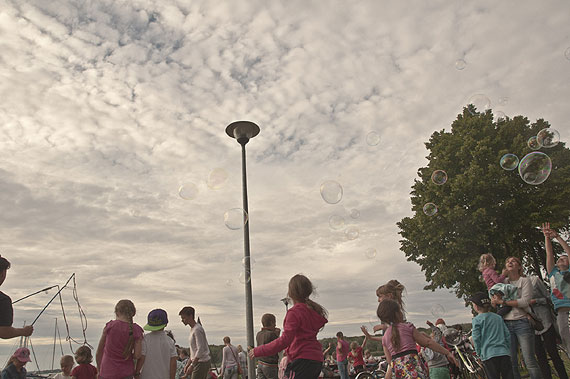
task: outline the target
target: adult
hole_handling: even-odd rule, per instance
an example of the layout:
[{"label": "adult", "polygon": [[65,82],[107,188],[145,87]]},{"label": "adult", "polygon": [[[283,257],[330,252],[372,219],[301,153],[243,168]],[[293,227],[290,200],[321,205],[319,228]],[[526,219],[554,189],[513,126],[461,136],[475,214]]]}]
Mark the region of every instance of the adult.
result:
[{"label": "adult", "polygon": [[140,375],[140,379],[175,379],[176,372],[177,354],[174,340],[164,329],[168,323],[168,319],[167,312],[162,309],[153,309],[147,316],[147,323],[142,329],[151,332],[144,335],[142,343],[142,354],[141,359],[137,360],[135,378]]},{"label": "adult", "polygon": [[248,378],[247,356],[243,349],[243,348],[239,343],[237,346],[239,363],[242,369],[243,375],[246,379]]},{"label": "adult", "polygon": [[564,364],[558,352],[556,342],[556,333],[551,308],[548,300],[549,294],[543,281],[537,276],[529,276],[533,289],[533,293],[531,302],[534,312],[542,321],[544,328],[539,331],[535,331],[535,348],[537,359],[543,375],[544,379],[552,379],[551,369],[548,361],[547,354],[549,355],[560,379],[568,379]]},{"label": "adult", "polygon": [[339,375],[340,375],[340,379],[349,379],[348,368],[348,355],[350,350],[350,346],[348,342],[344,338],[343,334],[340,330],[336,335],[337,339],[336,350],[336,357]]},{"label": "adult", "polygon": [[532,296],[532,285],[529,278],[522,276],[523,271],[520,259],[516,257],[508,257],[505,265],[507,277],[504,282],[518,287],[518,296],[516,300],[505,300],[498,296],[493,296],[492,302],[493,306],[500,305],[505,305],[513,307],[510,311],[503,316],[505,322],[510,333],[510,338],[511,362],[515,379],[520,379],[520,374],[518,366],[518,347],[520,346],[525,363],[531,379],[535,379],[542,378],[542,374],[535,355],[535,345],[534,330],[531,326],[528,320],[528,315],[531,311],[529,307]]},{"label": "adult", "polygon": [[[261,317],[262,329],[257,333],[256,337],[257,347],[271,342],[279,337],[280,333],[280,329],[276,327],[276,319],[274,314],[266,313]],[[261,357],[258,359],[257,376],[258,379],[278,379],[279,363],[279,358],[278,353],[274,355],[265,357]]]},{"label": "adult", "polygon": [[226,379],[238,379],[238,370],[239,364],[238,351],[237,347],[231,345],[230,337],[227,336],[223,338],[224,345],[225,345],[222,351],[222,355],[221,372],[220,376],[222,376]]},{"label": "adult", "polygon": [[184,369],[185,377],[191,377],[193,379],[207,379],[210,369],[210,357],[209,348],[205,332],[202,326],[195,321],[195,312],[194,308],[190,306],[185,306],[179,313],[181,320],[184,325],[189,325],[191,329],[189,339],[190,356]]},{"label": "adult", "polygon": [[30,350],[24,347],[19,347],[10,358],[8,364],[5,369],[1,373],[1,379],[25,379],[27,376],[27,372],[24,366],[31,361],[30,356]]},{"label": "adult", "polygon": [[[558,234],[555,230],[551,229],[549,222],[542,224],[542,231],[545,237],[546,261],[546,266],[551,289],[551,297],[557,317],[557,321],[559,332],[566,350],[570,353],[570,331],[569,324],[570,302],[570,284],[569,261],[568,254],[570,254],[570,248],[566,242]],[[555,260],[551,238],[557,240],[564,250],[565,254],[562,255]]]},{"label": "adult", "polygon": [[[30,336],[33,332],[33,326],[29,325],[22,328],[16,328],[12,327],[13,321],[13,310],[11,298],[7,295],[0,291],[0,338],[4,339],[8,339],[21,336]],[[0,256],[0,287],[5,280],[7,275],[7,271],[11,266],[10,262],[5,258]]]}]

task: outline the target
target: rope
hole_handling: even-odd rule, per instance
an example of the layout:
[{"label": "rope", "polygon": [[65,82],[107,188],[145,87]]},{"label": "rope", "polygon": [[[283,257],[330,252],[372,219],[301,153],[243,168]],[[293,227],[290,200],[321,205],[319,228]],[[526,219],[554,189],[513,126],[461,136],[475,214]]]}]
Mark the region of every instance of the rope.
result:
[{"label": "rope", "polygon": [[39,367],[35,352],[32,344],[31,339],[30,337],[27,337],[27,339],[29,343],[34,359],[34,363],[36,364],[37,370],[37,371],[41,371],[41,369]]}]

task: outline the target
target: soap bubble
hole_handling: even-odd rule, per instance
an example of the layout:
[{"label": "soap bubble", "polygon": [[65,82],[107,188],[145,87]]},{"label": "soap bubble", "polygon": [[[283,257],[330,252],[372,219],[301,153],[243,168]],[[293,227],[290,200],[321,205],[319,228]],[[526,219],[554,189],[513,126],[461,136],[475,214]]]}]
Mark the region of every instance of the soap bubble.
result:
[{"label": "soap bubble", "polygon": [[540,131],[537,135],[537,141],[540,146],[547,148],[551,148],[556,146],[560,141],[560,136],[558,131],[554,129],[550,128],[545,128]]},{"label": "soap bubble", "polygon": [[192,200],[197,197],[198,191],[198,187],[193,183],[186,183],[182,185],[181,185],[178,192],[180,197],[185,200]]},{"label": "soap bubble", "polygon": [[256,264],[256,260],[251,258],[252,257],[243,257],[241,262],[243,267],[246,267],[246,264],[249,260],[250,268],[252,268]]},{"label": "soap bubble", "polygon": [[500,160],[500,166],[505,170],[511,171],[516,169],[519,163],[519,161],[518,157],[514,154],[512,154],[508,153],[508,154],[503,155]]},{"label": "soap bubble", "polygon": [[550,175],[552,167],[552,163],[549,156],[541,152],[532,152],[522,158],[519,164],[519,174],[525,183],[534,185],[538,185],[544,182]]},{"label": "soap bubble", "polygon": [[457,70],[461,70],[465,69],[465,68],[467,64],[465,60],[463,59],[459,59],[455,61],[455,66]]},{"label": "soap bubble", "polygon": [[329,225],[331,229],[338,230],[343,229],[345,224],[345,221],[343,217],[336,214],[334,214],[329,217]]},{"label": "soap bubble", "polygon": [[225,283],[225,284],[227,287],[231,287],[233,284],[233,280],[231,279],[227,279]]},{"label": "soap bubble", "polygon": [[539,144],[537,136],[533,136],[529,138],[527,142],[528,147],[533,150],[537,150],[540,149],[541,145]]},{"label": "soap bubble", "polygon": [[475,110],[473,110],[469,109],[469,112],[474,115],[478,113],[485,113],[486,110],[491,108],[491,102],[488,97],[482,94],[477,94],[472,96],[471,96],[469,100],[468,99],[468,104],[472,104],[475,108]]},{"label": "soap bubble", "polygon": [[358,219],[360,216],[360,211],[357,209],[352,209],[350,212],[350,217],[354,219]]},{"label": "soap bubble", "polygon": [[432,174],[431,179],[433,183],[437,185],[441,185],[445,184],[448,178],[446,172],[442,170],[435,170]]},{"label": "soap bubble", "polygon": [[345,232],[346,238],[349,240],[354,240],[358,238],[359,236],[359,229],[356,227],[349,227]]},{"label": "soap bubble", "polygon": [[251,281],[251,274],[248,272],[241,272],[239,276],[239,279],[240,283],[245,284]]},{"label": "soap bubble", "polygon": [[461,332],[458,330],[454,328],[448,328],[444,331],[443,335],[446,342],[447,343],[454,346],[459,344],[460,343],[462,338],[461,336]]},{"label": "soap bubble", "polygon": [[434,304],[431,308],[431,314],[436,318],[442,318],[445,314],[445,308],[440,304]]},{"label": "soap bubble", "polygon": [[330,204],[335,204],[341,201],[343,194],[343,189],[341,185],[335,181],[329,180],[322,183],[320,188],[320,192],[322,197],[324,201]]},{"label": "soap bubble", "polygon": [[366,258],[370,259],[374,259],[376,257],[377,253],[376,249],[372,248],[367,248],[369,249],[366,249],[364,254]]},{"label": "soap bubble", "polygon": [[507,117],[505,113],[501,111],[496,111],[495,114],[496,122],[502,121],[506,121],[507,119]]},{"label": "soap bubble", "polygon": [[216,190],[222,188],[223,186],[226,182],[229,176],[226,170],[222,168],[215,168],[210,172],[207,180],[207,184],[210,189]]},{"label": "soap bubble", "polygon": [[505,96],[498,99],[498,104],[502,106],[506,105],[508,103],[509,99],[509,98]]},{"label": "soap bubble", "polygon": [[566,59],[570,60],[570,47],[569,47],[565,50],[564,54],[566,58]]},{"label": "soap bubble", "polygon": [[228,210],[224,214],[224,222],[227,227],[232,230],[237,230],[242,228],[248,220],[248,214],[243,209],[239,208],[233,208]]},{"label": "soap bubble", "polygon": [[373,131],[372,131],[368,133],[366,137],[366,143],[370,146],[375,146],[379,144],[380,142],[380,136],[377,132]]},{"label": "soap bubble", "polygon": [[423,212],[428,216],[432,216],[436,214],[438,210],[437,206],[433,203],[429,202],[430,203],[426,203],[423,207]]}]

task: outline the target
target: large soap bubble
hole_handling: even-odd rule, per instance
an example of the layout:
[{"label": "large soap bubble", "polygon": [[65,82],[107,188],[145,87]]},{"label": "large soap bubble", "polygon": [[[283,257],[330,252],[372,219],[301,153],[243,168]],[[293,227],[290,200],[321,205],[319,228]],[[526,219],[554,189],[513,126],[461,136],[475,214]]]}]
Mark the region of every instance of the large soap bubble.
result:
[{"label": "large soap bubble", "polygon": [[544,182],[550,175],[552,167],[552,163],[549,156],[541,152],[532,152],[522,158],[519,164],[519,175],[527,184],[538,185]]},{"label": "large soap bubble", "polygon": [[248,221],[248,215],[246,211],[241,208],[233,208],[228,210],[224,214],[224,222],[227,227],[232,230],[237,230],[242,228]]},{"label": "large soap bubble", "polygon": [[330,204],[334,204],[338,203],[342,199],[343,193],[343,189],[341,185],[335,181],[329,180],[322,183],[320,188],[320,192],[322,197],[324,201]]},{"label": "large soap bubble", "polygon": [[485,111],[491,108],[491,102],[488,97],[482,94],[478,94],[471,96],[468,101],[468,104],[472,104],[475,108],[475,110],[473,110],[469,109],[469,112],[474,115],[478,113],[485,113]]},{"label": "large soap bubble", "polygon": [[428,216],[432,216],[436,214],[438,210],[437,206],[433,203],[429,202],[430,203],[426,203],[423,207],[423,212]]},{"label": "large soap bubble", "polygon": [[504,155],[503,155],[500,160],[500,166],[505,170],[511,171],[516,169],[519,163],[519,161],[518,157],[514,154],[509,153]]},{"label": "large soap bubble", "polygon": [[430,310],[433,316],[437,318],[442,318],[445,314],[445,308],[440,304],[434,304],[431,308],[431,310]]},{"label": "large soap bubble", "polygon": [[180,187],[178,192],[180,197],[185,200],[193,200],[197,195],[199,191],[197,186],[193,183],[188,182],[184,184]]},{"label": "large soap bubble", "polygon": [[560,136],[558,131],[554,129],[550,128],[545,128],[540,131],[537,135],[537,140],[538,144],[542,147],[549,148],[555,147],[560,141]]},{"label": "large soap bubble", "polygon": [[446,172],[442,170],[435,170],[432,174],[431,179],[434,184],[438,185],[442,185],[446,183],[448,178]]},{"label": "large soap bubble", "polygon": [[537,136],[533,136],[529,138],[527,142],[528,147],[533,150],[537,150],[540,149],[541,146],[538,141]]}]

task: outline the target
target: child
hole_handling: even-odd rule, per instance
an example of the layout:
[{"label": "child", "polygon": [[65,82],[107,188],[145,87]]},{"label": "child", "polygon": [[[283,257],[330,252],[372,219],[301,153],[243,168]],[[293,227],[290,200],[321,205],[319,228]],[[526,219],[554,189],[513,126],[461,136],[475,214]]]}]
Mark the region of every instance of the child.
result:
[{"label": "child", "polygon": [[133,303],[129,300],[120,300],[115,307],[115,311],[116,319],[108,322],[103,331],[98,347],[96,355],[96,359],[100,374],[100,379],[106,379],[123,378],[135,375],[135,368],[134,359],[141,359],[143,330],[140,326],[133,322],[133,318],[136,313],[136,309]]},{"label": "child", "polygon": [[[274,314],[267,313],[262,316],[261,320],[263,328],[257,333],[256,338],[257,346],[259,346],[267,344],[278,338],[280,334],[280,329],[276,327],[276,319]],[[270,379],[278,379],[279,361],[279,357],[277,353],[276,355],[258,358],[258,377]]]},{"label": "child", "polygon": [[97,368],[91,364],[93,359],[92,355],[91,350],[88,346],[81,346],[76,350],[75,355],[75,359],[78,365],[72,370],[71,374],[73,379],[97,379]]},{"label": "child", "polygon": [[504,379],[512,379],[514,376],[511,363],[510,350],[510,334],[502,318],[498,315],[489,311],[491,307],[491,302],[486,293],[480,292],[475,294],[469,299],[478,315],[472,321],[472,335],[476,351],[483,362],[487,376],[491,379],[502,377]]},{"label": "child", "polygon": [[379,304],[377,311],[377,315],[383,323],[389,324],[382,338],[383,349],[386,355],[386,359],[391,369],[387,370],[385,379],[391,379],[393,370],[396,379],[411,378],[419,378],[424,379],[429,376],[424,372],[416,348],[416,343],[421,346],[426,347],[447,357],[450,362],[456,365],[458,364],[451,352],[445,349],[432,339],[419,332],[412,323],[404,322],[404,317],[400,306],[397,301],[386,299]]},{"label": "child", "polygon": [[[448,362],[445,356],[426,347],[427,348],[423,348],[422,353],[424,359],[427,365],[428,370],[430,379],[450,379],[450,371],[448,366]],[[441,346],[445,348],[443,345],[442,332],[440,328],[435,326],[430,322],[427,322],[431,329],[431,338]],[[437,324],[440,325],[446,325],[444,324]]]},{"label": "child", "polygon": [[174,340],[170,337],[164,329],[168,323],[167,311],[161,309],[153,309],[147,316],[147,323],[143,329],[149,331],[143,338],[141,357],[136,364],[135,377],[140,375],[140,379],[171,378],[175,377],[176,371],[176,362],[177,354]]},{"label": "child", "polygon": [[8,364],[1,373],[1,377],[7,379],[25,379],[27,376],[27,371],[24,366],[31,361],[30,356],[30,350],[24,347],[19,347],[9,359]]},{"label": "child", "polygon": [[363,353],[363,349],[367,342],[367,337],[365,336],[362,344],[360,347],[355,341],[351,342],[350,347],[351,350],[348,355],[348,359],[352,362],[354,369],[357,374],[364,371],[364,365],[365,365]]},{"label": "child", "polygon": [[71,378],[71,374],[74,364],[74,360],[73,356],[69,355],[64,355],[60,360],[60,365],[62,372],[57,374],[52,378],[55,379],[62,379]]},{"label": "child", "polygon": [[297,274],[290,279],[288,287],[288,297],[292,299],[294,305],[287,313],[285,317],[283,331],[280,337],[266,345],[258,346],[254,349],[249,350],[250,359],[261,356],[271,356],[286,348],[288,363],[285,373],[285,378],[300,378],[315,379],[319,377],[323,363],[322,346],[316,337],[318,332],[327,322],[327,312],[321,305],[308,298],[313,293],[314,288],[310,280],[303,275]]},{"label": "child", "polygon": [[[506,276],[503,274],[499,276],[497,272],[495,271],[496,261],[492,254],[482,254],[480,258],[480,262],[478,267],[481,272],[490,296],[497,296],[505,301],[516,300],[517,298],[517,287],[509,284],[503,284],[505,280]],[[511,311],[512,307],[504,305],[497,306],[497,314],[503,316]]]}]

